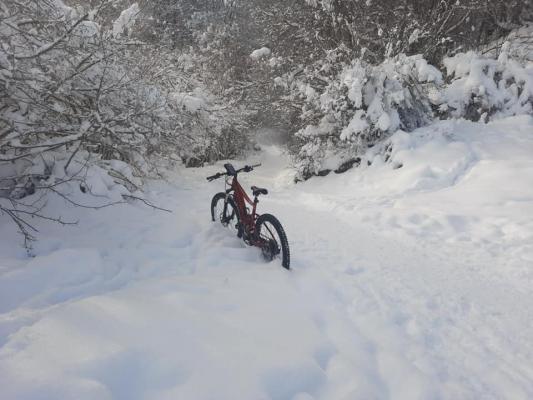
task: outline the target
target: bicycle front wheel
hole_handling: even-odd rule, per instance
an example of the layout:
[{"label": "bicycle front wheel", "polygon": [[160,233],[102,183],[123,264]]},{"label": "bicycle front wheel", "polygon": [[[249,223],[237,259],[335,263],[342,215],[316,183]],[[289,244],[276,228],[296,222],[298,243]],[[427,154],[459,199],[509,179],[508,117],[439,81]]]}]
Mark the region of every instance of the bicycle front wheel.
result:
[{"label": "bicycle front wheel", "polygon": [[280,260],[283,267],[290,270],[290,253],[288,241],[286,234],[281,224],[277,218],[270,214],[263,214],[256,220],[256,233],[263,255],[266,261]]},{"label": "bicycle front wheel", "polygon": [[223,226],[230,228],[237,236],[241,237],[241,226],[239,217],[237,209],[233,200],[231,197],[227,197],[225,193],[220,192],[215,195],[212,200],[211,205],[211,216],[213,221],[217,221],[221,222]]}]

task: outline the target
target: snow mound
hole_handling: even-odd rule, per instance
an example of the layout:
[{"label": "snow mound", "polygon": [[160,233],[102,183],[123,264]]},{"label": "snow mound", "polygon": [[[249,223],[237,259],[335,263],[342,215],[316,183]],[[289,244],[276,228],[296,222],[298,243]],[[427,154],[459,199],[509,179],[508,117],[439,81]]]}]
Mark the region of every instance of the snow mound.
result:
[{"label": "snow mound", "polygon": [[526,263],[533,261],[533,175],[533,116],[517,116],[506,118],[486,124],[467,121],[441,121],[409,133],[398,131],[382,145],[370,149],[362,158],[360,167],[341,175],[332,174],[322,182],[318,182],[313,192],[332,193],[330,201],[346,213],[356,211],[384,231],[396,231],[439,242],[468,243],[485,248],[489,251],[506,251],[520,255],[513,261],[516,271],[526,272]]},{"label": "snow mound", "polygon": [[271,51],[270,49],[266,47],[262,47],[262,48],[254,50],[250,55],[250,59],[251,58],[256,61],[265,58],[270,57],[271,53]]}]

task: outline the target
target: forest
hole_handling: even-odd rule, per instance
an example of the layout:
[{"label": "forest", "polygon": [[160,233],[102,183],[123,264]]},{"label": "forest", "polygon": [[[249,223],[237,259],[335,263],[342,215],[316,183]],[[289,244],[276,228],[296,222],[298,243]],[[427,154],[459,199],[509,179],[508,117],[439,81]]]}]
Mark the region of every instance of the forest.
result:
[{"label": "forest", "polygon": [[[76,186],[98,196],[98,180],[111,179],[123,185],[121,196],[134,196],[145,178],[161,177],[177,164],[193,168],[253,151],[257,134],[263,128],[280,130],[284,145],[292,155],[297,180],[346,170],[359,163],[366,148],[379,144],[398,129],[410,131],[437,119],[456,118],[490,121],[493,117],[532,113],[533,81],[525,69],[526,55],[515,54],[532,43],[530,35],[523,38],[524,45],[511,47],[504,38],[533,19],[533,6],[529,0],[396,1],[388,0],[208,0],[161,0],[132,2],[124,0],[65,1],[57,0],[4,0],[0,5],[0,205],[2,213],[9,216],[28,239],[33,236],[27,217],[48,217],[39,211],[48,192],[62,193],[62,186]],[[28,203],[22,199],[37,192],[43,196]]]}]

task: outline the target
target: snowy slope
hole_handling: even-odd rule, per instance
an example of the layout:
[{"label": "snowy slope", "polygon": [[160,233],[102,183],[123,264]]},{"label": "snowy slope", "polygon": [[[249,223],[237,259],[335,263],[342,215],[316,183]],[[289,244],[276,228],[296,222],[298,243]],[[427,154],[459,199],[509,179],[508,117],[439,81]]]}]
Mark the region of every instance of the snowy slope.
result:
[{"label": "snowy slope", "polygon": [[174,211],[171,215],[136,205],[123,205],[98,211],[67,209],[67,214],[80,220],[78,227],[41,226],[41,240],[35,247],[35,257],[29,259],[11,237],[5,219],[0,224],[0,399],[340,399],[528,399],[533,397],[533,202],[533,118],[516,117],[485,125],[461,121],[440,123],[407,135],[400,132],[393,136],[389,161],[376,151],[367,155],[373,165],[293,185],[287,159],[276,146],[269,146],[246,162],[262,161],[264,166],[241,179],[245,187],[256,183],[272,190],[260,203],[262,210],[276,214],[284,225],[290,241],[293,271],[263,263],[257,250],[248,248],[209,218],[209,198],[222,188],[220,181],[208,184],[203,177],[220,170],[221,165],[177,171],[172,183],[154,183],[150,189],[151,200]]}]

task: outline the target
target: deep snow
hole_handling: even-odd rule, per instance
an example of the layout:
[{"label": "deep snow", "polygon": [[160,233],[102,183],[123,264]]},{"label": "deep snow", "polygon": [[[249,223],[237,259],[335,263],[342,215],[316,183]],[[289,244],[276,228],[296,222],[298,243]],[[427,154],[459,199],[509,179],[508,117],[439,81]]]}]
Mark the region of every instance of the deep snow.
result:
[{"label": "deep snow", "polygon": [[157,182],[150,185],[149,197],[154,203],[173,210],[172,214],[152,210],[138,204],[121,205],[97,211],[73,209],[56,200],[48,209],[80,221],[74,228],[40,223],[40,239],[29,259],[4,216],[0,221],[0,399],[339,399],[533,399],[533,158],[533,117],[514,117],[486,125],[460,121],[445,121],[407,135],[400,131],[391,138],[392,150],[387,161],[376,150],[365,157],[372,165],[294,185],[287,159],[276,146],[265,145],[263,151],[245,162],[263,161],[264,166],[240,178],[244,186],[263,185],[271,191],[260,203],[261,210],[277,215],[287,231],[291,247],[292,272],[263,262],[257,249],[248,248],[208,217],[210,196],[223,188],[221,181],[206,183],[204,177],[221,170],[221,164],[200,169],[178,170],[170,183]]}]

